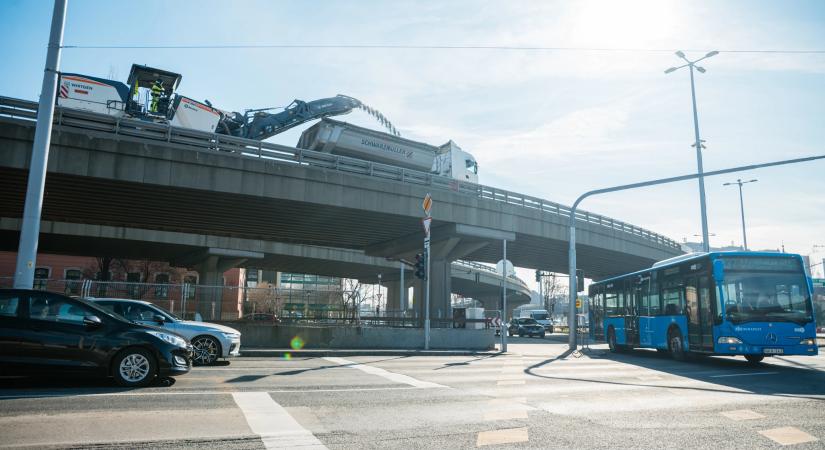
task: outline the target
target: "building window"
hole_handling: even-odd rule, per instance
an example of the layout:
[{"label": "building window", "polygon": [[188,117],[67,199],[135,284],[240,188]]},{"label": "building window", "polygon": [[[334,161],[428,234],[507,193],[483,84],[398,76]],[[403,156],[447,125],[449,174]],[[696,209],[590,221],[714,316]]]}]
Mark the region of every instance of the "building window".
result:
[{"label": "building window", "polygon": [[131,298],[138,299],[142,297],[142,287],[140,286],[141,278],[141,273],[137,272],[129,272],[126,276],[126,282],[130,284],[127,285],[128,292]]},{"label": "building window", "polygon": [[48,281],[50,274],[50,268],[46,267],[37,267],[34,272],[33,289],[45,290],[47,286]]},{"label": "building window", "polygon": [[68,295],[78,295],[80,291],[81,283],[82,273],[80,269],[66,269],[64,273],[65,285],[65,293]]},{"label": "building window", "polygon": [[154,283],[158,286],[155,286],[155,297],[159,299],[167,299],[168,297],[169,289],[168,285],[169,281],[169,274],[165,273],[159,273],[155,275]]}]

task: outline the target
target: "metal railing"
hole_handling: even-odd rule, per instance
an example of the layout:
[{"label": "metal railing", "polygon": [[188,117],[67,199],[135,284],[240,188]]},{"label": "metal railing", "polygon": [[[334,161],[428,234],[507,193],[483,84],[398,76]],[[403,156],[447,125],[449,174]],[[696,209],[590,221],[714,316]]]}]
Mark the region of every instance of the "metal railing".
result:
[{"label": "metal railing", "polygon": [[[54,123],[59,129],[81,129],[88,133],[112,134],[156,141],[203,150],[219,151],[238,156],[262,159],[270,162],[331,170],[447,190],[474,197],[566,217],[570,214],[570,207],[550,201],[488,186],[463,181],[414,170],[352,158],[225,135],[210,133],[163,124],[58,107],[55,111]],[[633,235],[660,245],[681,250],[680,244],[670,238],[637,226],[607,217],[576,209],[575,216],[578,221]],[[32,122],[36,120],[37,103],[30,101],[0,96],[0,117],[4,117]]]}]

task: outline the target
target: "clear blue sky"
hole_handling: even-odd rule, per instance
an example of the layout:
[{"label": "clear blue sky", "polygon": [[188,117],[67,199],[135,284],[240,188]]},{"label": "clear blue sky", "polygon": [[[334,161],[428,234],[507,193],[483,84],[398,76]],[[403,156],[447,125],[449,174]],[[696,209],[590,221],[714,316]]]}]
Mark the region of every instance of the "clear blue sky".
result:
[{"label": "clear blue sky", "polygon": [[[66,49],[63,54],[61,70],[124,80],[133,61],[183,73],[180,92],[230,110],[285,105],[295,98],[309,100],[341,93],[353,96],[384,112],[405,136],[438,145],[452,139],[479,159],[482,183],[569,204],[582,192],[597,188],[696,171],[688,73],[683,70],[666,76],[663,70],[680,62],[671,53],[625,52],[461,50],[300,49],[192,50]],[[482,45],[723,50],[705,63],[708,73],[696,75],[700,125],[706,144],[706,170],[825,153],[825,54],[760,54],[724,52],[728,50],[825,50],[825,1],[582,1],[570,2],[484,1],[425,2],[403,1],[116,2],[70,0],[64,41],[65,45],[332,44]],[[760,182],[746,186],[745,199],[749,245],[756,249],[780,248],[809,255],[814,244],[825,244],[825,162],[706,179],[711,243],[717,245],[742,243],[737,189],[720,185],[727,180],[758,178]],[[0,27],[5,38],[0,43],[0,95],[36,100],[41,81],[52,3],[39,0],[1,0]],[[681,241],[701,232],[696,182],[587,199],[583,208],[643,226]],[[357,111],[343,120],[379,128],[369,116]],[[293,146],[303,127],[272,139]]]}]

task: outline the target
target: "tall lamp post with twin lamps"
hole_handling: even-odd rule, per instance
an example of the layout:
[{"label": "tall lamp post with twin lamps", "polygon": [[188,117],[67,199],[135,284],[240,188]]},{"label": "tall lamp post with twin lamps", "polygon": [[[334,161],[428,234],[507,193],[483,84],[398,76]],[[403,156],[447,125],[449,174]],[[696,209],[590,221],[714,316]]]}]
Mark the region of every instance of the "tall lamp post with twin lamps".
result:
[{"label": "tall lamp post with twin lamps", "polygon": [[716,51],[711,51],[701,58],[694,61],[689,61],[681,50],[674,53],[687,63],[680,66],[668,68],[664,74],[668,74],[685,67],[690,68],[690,76],[693,112],[695,136],[695,143],[692,145],[696,147],[697,165],[698,167],[701,217],[703,241],[703,250],[709,253],[709,242],[704,182],[702,156],[701,151],[703,147],[699,132],[694,79],[694,68],[701,73],[705,73],[707,71],[702,67],[695,64],[699,62],[716,55],[720,52]]}]

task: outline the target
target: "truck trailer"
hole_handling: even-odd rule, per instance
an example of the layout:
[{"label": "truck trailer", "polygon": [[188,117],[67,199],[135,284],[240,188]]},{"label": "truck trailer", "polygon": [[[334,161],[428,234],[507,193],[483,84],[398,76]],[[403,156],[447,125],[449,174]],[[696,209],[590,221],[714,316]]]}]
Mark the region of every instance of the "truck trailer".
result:
[{"label": "truck trailer", "polygon": [[394,135],[353,125],[345,122],[325,118],[303,132],[298,143],[299,148],[361,159],[421,171],[434,173],[443,176],[474,183],[478,183],[478,166],[474,157],[460,148],[451,140],[441,146],[435,146]]}]

